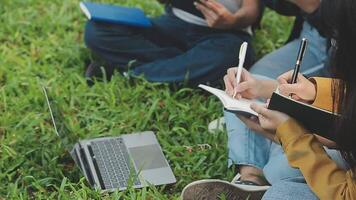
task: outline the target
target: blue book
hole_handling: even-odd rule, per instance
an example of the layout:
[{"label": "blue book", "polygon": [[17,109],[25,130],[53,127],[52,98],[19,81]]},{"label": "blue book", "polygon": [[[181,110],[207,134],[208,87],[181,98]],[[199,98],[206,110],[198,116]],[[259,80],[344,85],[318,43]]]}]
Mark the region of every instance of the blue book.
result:
[{"label": "blue book", "polygon": [[103,22],[116,24],[132,26],[141,27],[148,27],[152,26],[150,19],[147,18],[142,10],[135,8],[131,8],[106,4],[93,3],[89,2],[80,2],[80,7],[82,11],[86,16],[90,20],[99,22]]}]

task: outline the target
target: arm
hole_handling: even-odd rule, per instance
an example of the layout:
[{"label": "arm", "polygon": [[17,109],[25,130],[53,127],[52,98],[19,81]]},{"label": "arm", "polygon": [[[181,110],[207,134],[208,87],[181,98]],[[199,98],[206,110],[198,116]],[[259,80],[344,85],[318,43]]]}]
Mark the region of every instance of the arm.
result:
[{"label": "arm", "polygon": [[290,119],[279,126],[276,133],[276,137],[281,143],[291,166],[300,169],[308,184],[316,195],[321,199],[356,199],[356,181],[353,177],[351,171],[346,171],[338,167],[334,161],[329,158],[321,144],[317,140],[314,135],[310,134],[303,128],[295,121]]},{"label": "arm", "polygon": [[332,79],[330,78],[323,78],[317,77],[315,78],[310,78],[309,80],[313,82],[315,85],[316,91],[316,95],[314,100],[312,104],[313,106],[327,110],[332,111],[333,107],[332,90]]},{"label": "arm", "polygon": [[234,14],[235,20],[235,26],[239,28],[244,28],[249,26],[253,24],[258,20],[260,12],[260,1],[258,0],[243,0],[242,5],[242,7]]}]

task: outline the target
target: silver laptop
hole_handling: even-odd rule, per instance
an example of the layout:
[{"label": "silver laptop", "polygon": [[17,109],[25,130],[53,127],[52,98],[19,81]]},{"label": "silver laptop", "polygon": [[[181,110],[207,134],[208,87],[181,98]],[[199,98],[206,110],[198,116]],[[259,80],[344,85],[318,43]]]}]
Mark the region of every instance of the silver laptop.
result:
[{"label": "silver laptop", "polygon": [[139,188],[151,185],[159,185],[175,183],[176,179],[171,169],[153,132],[145,132],[122,135],[118,137],[105,137],[78,141],[74,139],[65,122],[63,114],[59,108],[58,104],[48,94],[47,89],[43,86],[43,91],[47,102],[55,131],[70,154],[92,187],[100,189],[104,191],[124,190],[128,187]]}]

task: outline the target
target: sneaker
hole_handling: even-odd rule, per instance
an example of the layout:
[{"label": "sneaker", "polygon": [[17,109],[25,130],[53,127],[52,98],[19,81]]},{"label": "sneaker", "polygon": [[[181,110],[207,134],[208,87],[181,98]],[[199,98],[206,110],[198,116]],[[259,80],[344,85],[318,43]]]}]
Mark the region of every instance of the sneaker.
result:
[{"label": "sneaker", "polygon": [[225,121],[224,117],[220,117],[222,118],[219,118],[209,123],[208,128],[209,133],[215,133],[217,131],[223,131],[225,126]]},{"label": "sneaker", "polygon": [[209,179],[205,180],[201,180],[193,182],[187,185],[183,190],[181,194],[181,200],[216,200],[220,199],[235,200],[260,200],[265,192],[266,191],[248,191],[236,186],[236,185],[226,181],[215,179]]},{"label": "sneaker", "polygon": [[262,186],[255,183],[251,181],[245,181],[241,180],[241,175],[239,173],[232,179],[231,183],[242,190],[252,192],[263,192],[267,191],[270,187],[269,185],[264,185]]},{"label": "sneaker", "polygon": [[110,81],[114,71],[114,68],[108,65],[109,66],[105,66],[101,64],[95,62],[91,62],[87,67],[84,74],[85,77],[89,86],[92,86],[94,83],[94,79],[99,80],[106,80]]}]

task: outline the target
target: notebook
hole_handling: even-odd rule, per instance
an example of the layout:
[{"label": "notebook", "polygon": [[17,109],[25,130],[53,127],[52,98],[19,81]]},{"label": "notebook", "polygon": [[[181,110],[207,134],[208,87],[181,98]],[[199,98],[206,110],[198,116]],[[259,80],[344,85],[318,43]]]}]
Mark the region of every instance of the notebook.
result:
[{"label": "notebook", "polygon": [[194,2],[197,0],[174,0],[176,1],[172,1],[172,3],[171,3],[173,7],[178,8],[182,10],[187,12],[196,16],[204,19],[205,18],[201,11],[197,10],[194,4]]},{"label": "notebook", "polygon": [[106,4],[93,3],[89,2],[80,2],[80,7],[82,11],[86,16],[90,20],[99,22],[103,22],[117,24],[132,26],[141,27],[148,27],[152,26],[151,21],[147,18],[142,10],[135,8],[131,8],[125,7]]},{"label": "notebook", "polygon": [[335,135],[333,134],[334,126],[334,122],[338,116],[338,115],[326,110],[318,108],[302,102],[300,102],[274,92],[272,96],[268,107],[269,109],[279,111],[287,114],[295,119],[302,124],[305,128],[313,133],[317,134],[328,139],[335,141]]},{"label": "notebook", "polygon": [[258,114],[249,107],[253,103],[263,104],[260,101],[256,100],[242,99],[238,100],[233,98],[226,93],[225,91],[211,87],[201,84],[200,83],[199,87],[217,96],[222,103],[225,109],[225,110],[236,113],[249,116],[258,116]]}]

